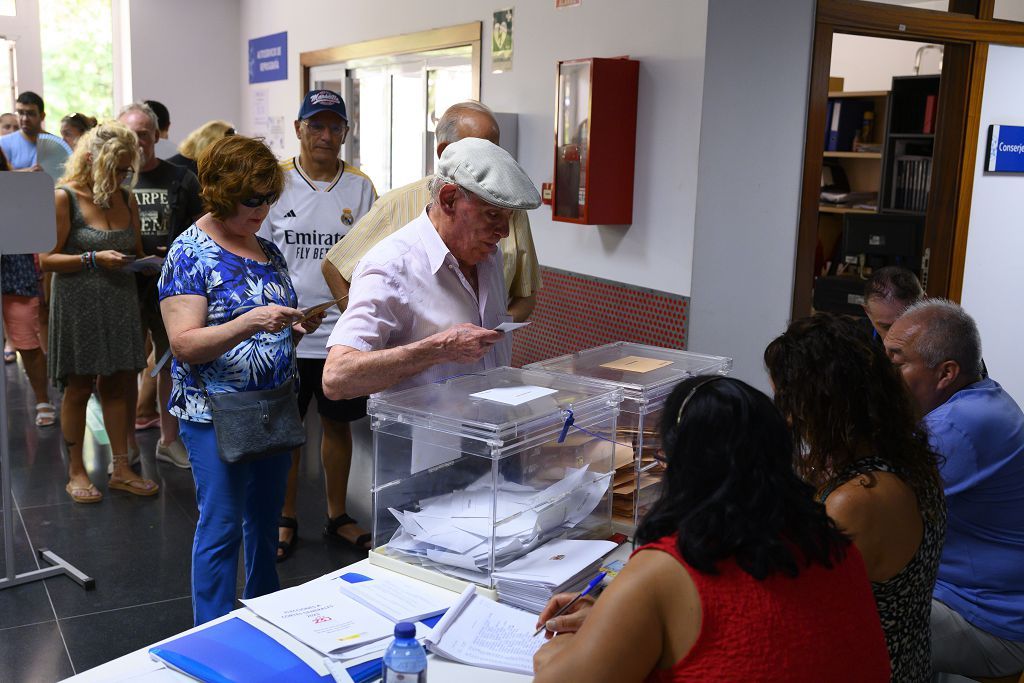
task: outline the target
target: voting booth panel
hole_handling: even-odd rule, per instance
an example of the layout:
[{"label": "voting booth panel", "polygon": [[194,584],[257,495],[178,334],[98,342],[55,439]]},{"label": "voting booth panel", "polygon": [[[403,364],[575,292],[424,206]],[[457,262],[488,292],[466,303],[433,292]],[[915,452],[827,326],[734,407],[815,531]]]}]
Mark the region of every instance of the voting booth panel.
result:
[{"label": "voting booth panel", "polygon": [[594,381],[623,391],[623,400],[614,432],[605,436],[615,441],[615,471],[613,481],[613,522],[616,530],[631,536],[640,520],[660,495],[664,466],[654,458],[661,447],[659,431],[665,401],[675,386],[689,377],[714,374],[727,375],[732,369],[732,358],[708,355],[627,342],[615,342],[609,344],[527,365],[527,369],[542,370]]},{"label": "voting booth panel", "polygon": [[613,434],[622,394],[618,388],[564,375],[506,367],[467,375],[370,399],[368,408],[374,437],[373,542],[372,562],[457,591],[470,582],[491,590],[495,587],[494,571],[555,538],[607,538],[610,534],[615,445],[604,435]]}]

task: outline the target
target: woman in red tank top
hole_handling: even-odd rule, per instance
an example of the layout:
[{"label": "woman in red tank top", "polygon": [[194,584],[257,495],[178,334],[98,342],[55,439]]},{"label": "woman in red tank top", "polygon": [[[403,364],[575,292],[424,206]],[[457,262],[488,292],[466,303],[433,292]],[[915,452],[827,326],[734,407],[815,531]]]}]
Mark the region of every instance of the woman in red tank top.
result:
[{"label": "woman in red tank top", "polygon": [[[578,632],[558,634],[535,655],[536,682],[723,681],[889,681],[890,670],[884,637],[861,556],[814,499],[815,491],[792,471],[792,443],[785,421],[767,396],[738,380],[715,376],[688,379],[676,387],[665,406],[660,429],[667,468],[662,493],[636,532],[641,545],[619,576],[586,614]],[[543,622],[566,598],[558,595],[540,616]]]}]

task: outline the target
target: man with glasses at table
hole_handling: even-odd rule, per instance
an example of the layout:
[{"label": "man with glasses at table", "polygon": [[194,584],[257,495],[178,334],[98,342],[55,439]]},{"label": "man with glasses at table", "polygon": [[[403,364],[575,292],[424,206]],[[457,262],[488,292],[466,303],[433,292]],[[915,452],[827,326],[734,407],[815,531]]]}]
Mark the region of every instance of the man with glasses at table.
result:
[{"label": "man with glasses at table", "polygon": [[[301,309],[334,299],[320,271],[325,255],[371,207],[377,196],[373,183],[365,174],[338,157],[348,131],[348,118],[344,102],[338,93],[328,90],[312,90],[305,96],[294,125],[300,144],[300,155],[282,163],[286,187],[260,229],[259,235],[274,242],[285,257]],[[337,306],[329,308],[318,331],[305,335],[297,347],[300,413],[304,416],[314,395],[322,424],[321,457],[324,472],[328,516],[322,535],[361,552],[368,548],[369,534],[346,513],[346,498],[352,451],[351,422],[366,415],[366,398],[334,401],[325,397],[322,390],[322,376],[327,354],[326,341],[339,315]],[[294,549],[297,538],[296,501],[300,450],[294,452],[279,529],[278,562],[288,558]]]}]

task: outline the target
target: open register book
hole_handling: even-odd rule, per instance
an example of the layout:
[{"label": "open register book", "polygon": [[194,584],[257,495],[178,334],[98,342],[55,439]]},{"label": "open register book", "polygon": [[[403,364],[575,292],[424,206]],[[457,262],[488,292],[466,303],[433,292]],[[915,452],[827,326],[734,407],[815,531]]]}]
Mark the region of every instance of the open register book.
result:
[{"label": "open register book", "polygon": [[533,637],[538,616],[476,595],[475,586],[469,586],[462,594],[459,599],[445,614],[426,638],[426,648],[440,656],[470,665],[528,675],[533,675],[533,655],[546,642],[542,636]]}]

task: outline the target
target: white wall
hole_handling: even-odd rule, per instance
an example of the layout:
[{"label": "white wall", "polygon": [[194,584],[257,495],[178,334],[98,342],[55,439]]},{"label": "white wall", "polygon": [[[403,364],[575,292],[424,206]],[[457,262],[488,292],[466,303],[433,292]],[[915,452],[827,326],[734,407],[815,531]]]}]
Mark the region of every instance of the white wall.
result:
[{"label": "white wall", "polygon": [[700,151],[689,346],[692,350],[734,357],[734,375],[767,391],[769,387],[762,359],[764,346],[787,327],[791,312],[815,0],[789,0],[785,3],[752,3],[745,0],[713,0],[709,8]]},{"label": "white wall", "polygon": [[[0,16],[0,35],[16,42],[17,75],[19,92],[33,91],[45,98],[43,83],[38,0],[16,0],[16,16]],[[49,121],[50,129],[59,129],[59,122]]]},{"label": "white wall", "polygon": [[[648,0],[630,3],[619,0],[586,0],[578,7],[556,11],[553,0],[522,0],[515,5],[513,70],[502,74],[490,74],[490,14],[501,7],[473,0],[448,0],[442,4],[413,0],[350,0],[340,3],[312,0],[293,0],[285,4],[268,0],[242,0],[239,58],[245,60],[248,39],[287,30],[288,36],[289,80],[268,84],[271,115],[293,120],[299,104],[299,56],[300,52],[480,20],[485,22],[481,99],[495,110],[519,113],[519,160],[538,186],[552,178],[555,70],[558,59],[628,55],[641,61],[633,225],[629,226],[581,226],[552,222],[550,206],[530,213],[540,261],[544,265],[683,295],[690,294],[694,215],[707,0]],[[250,91],[244,67],[236,75],[243,107],[248,107]],[[249,112],[242,112],[241,131],[253,130]],[[287,138],[286,153],[297,152],[296,141]]]},{"label": "white wall", "polygon": [[240,56],[239,0],[130,0],[130,20],[132,95],[135,100],[155,99],[169,107],[171,119],[170,139],[176,145],[191,131],[210,119],[224,119],[239,125],[240,103],[236,85],[245,66]]},{"label": "white wall", "polygon": [[[830,72],[830,76],[839,76],[845,79],[843,89],[847,91],[861,91],[890,90],[892,76],[914,75],[916,52],[924,43],[836,33],[834,37]],[[941,55],[934,48],[922,52],[920,75],[940,73]]]},{"label": "white wall", "polygon": [[1024,188],[1024,174],[984,174],[988,127],[993,124],[1024,125],[1024,92],[1020,87],[1024,64],[1024,48],[992,45],[989,50],[981,116],[981,121],[961,303],[977,321],[981,334],[985,361],[992,377],[1003,385],[1019,404],[1024,405],[1024,365],[1021,361],[1019,344],[1024,335],[1024,318],[1019,314],[1021,294],[1024,290],[1024,241],[1019,198]]}]

